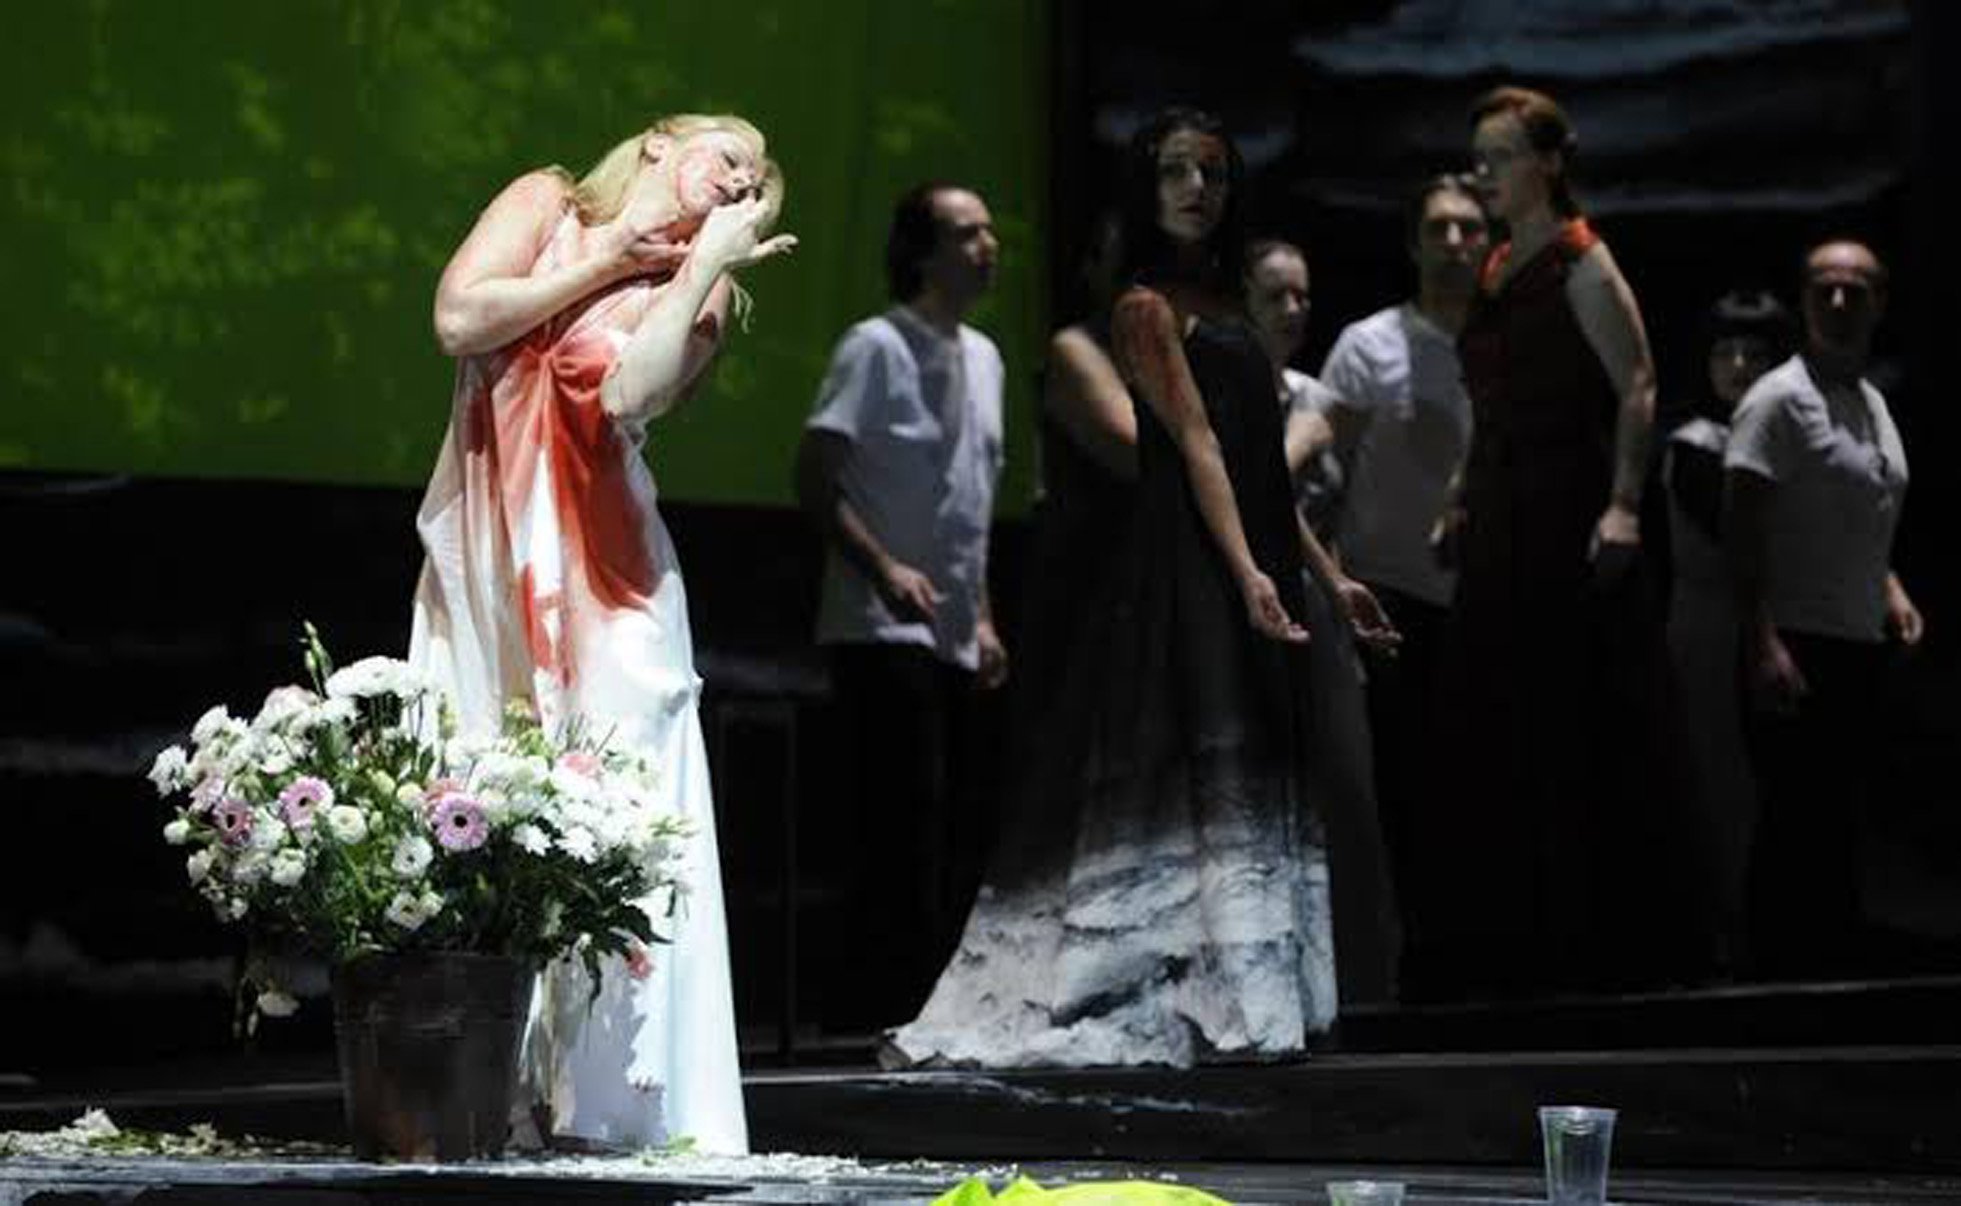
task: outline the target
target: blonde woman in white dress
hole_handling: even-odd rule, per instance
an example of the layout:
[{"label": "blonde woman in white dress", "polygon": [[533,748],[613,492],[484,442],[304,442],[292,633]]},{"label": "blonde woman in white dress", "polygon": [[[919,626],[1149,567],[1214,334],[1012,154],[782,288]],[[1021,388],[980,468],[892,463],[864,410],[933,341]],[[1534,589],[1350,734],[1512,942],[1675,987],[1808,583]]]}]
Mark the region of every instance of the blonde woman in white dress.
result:
[{"label": "blonde woman in white dress", "polygon": [[415,595],[411,660],[444,683],[465,732],[492,732],[509,701],[529,701],[549,725],[574,717],[642,750],[658,765],[665,807],[692,822],[684,907],[670,920],[663,901],[646,902],[673,943],[656,949],[650,966],[611,967],[590,1010],[582,971],[561,965],[543,975],[527,1034],[522,1105],[532,1107],[552,1139],[592,1147],[636,1147],[688,1138],[707,1151],[746,1151],[720,878],[684,587],[641,450],[647,423],[683,398],[719,349],[735,288],[732,272],[792,249],[792,236],[763,237],[782,203],[782,179],[757,129],[736,116],[676,116],[622,141],[582,180],[554,167],[520,176],[492,201],[444,270],[433,307],[438,342],[459,363],[449,429],[416,522],[428,557]]}]

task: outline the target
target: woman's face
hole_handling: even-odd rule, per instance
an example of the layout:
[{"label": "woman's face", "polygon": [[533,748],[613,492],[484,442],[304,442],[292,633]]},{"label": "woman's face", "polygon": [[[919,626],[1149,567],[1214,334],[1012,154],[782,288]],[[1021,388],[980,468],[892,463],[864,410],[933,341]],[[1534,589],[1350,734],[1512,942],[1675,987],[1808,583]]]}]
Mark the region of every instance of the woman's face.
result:
[{"label": "woman's face", "polygon": [[1485,116],[1474,129],[1472,153],[1476,180],[1488,211],[1496,218],[1513,223],[1550,203],[1551,187],[1557,171],[1557,156],[1537,152],[1530,144],[1524,125],[1515,113],[1502,111]]},{"label": "woman's face", "polygon": [[1740,335],[1719,338],[1711,344],[1708,355],[1707,372],[1712,394],[1725,410],[1732,410],[1752,384],[1773,366],[1771,348],[1765,340],[1754,336]]},{"label": "woman's face", "polygon": [[716,131],[696,135],[682,143],[675,151],[674,176],[677,203],[684,218],[701,219],[717,207],[761,194],[763,174],[755,153],[748,143],[733,133]]},{"label": "woman's face", "polygon": [[1296,353],[1304,340],[1310,309],[1308,269],[1302,257],[1289,248],[1275,248],[1253,264],[1247,275],[1247,305],[1249,316],[1263,344],[1277,361],[1284,363]]},{"label": "woman's face", "polygon": [[1163,139],[1157,153],[1158,226],[1175,244],[1194,245],[1205,242],[1217,228],[1224,214],[1228,196],[1229,161],[1225,145],[1217,137],[1190,129],[1176,129]]}]

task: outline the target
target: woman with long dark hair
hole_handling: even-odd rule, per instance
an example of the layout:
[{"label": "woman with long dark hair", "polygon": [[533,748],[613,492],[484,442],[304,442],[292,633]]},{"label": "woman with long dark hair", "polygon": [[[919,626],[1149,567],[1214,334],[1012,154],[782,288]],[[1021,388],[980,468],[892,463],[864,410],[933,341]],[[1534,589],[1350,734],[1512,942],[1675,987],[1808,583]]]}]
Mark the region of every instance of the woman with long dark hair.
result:
[{"label": "woman with long dark hair", "polygon": [[[1137,486],[1097,666],[1083,760],[1064,789],[1045,841],[1005,848],[991,891],[1012,891],[1025,905],[995,912],[990,932],[969,934],[921,1019],[895,1033],[887,1054],[900,1061],[996,1064],[1190,1063],[1212,1056],[1263,1056],[1296,1051],[1333,1021],[1335,1003],[1327,860],[1304,755],[1311,741],[1301,595],[1305,558],[1327,558],[1296,516],[1269,364],[1240,310],[1242,166],[1225,130],[1209,115],[1176,109],[1156,117],[1130,142],[1119,192],[1125,288],[1111,312],[1111,359],[1135,405]],[[1365,591],[1343,599],[1372,633],[1380,619]]]}]

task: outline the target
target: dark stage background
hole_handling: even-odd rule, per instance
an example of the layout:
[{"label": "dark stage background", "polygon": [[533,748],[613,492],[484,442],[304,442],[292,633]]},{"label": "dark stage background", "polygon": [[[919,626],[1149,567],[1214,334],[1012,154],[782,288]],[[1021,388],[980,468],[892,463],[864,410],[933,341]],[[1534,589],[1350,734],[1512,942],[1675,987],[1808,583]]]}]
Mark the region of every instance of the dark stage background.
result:
[{"label": "dark stage background", "polygon": [[[1957,268],[1941,160],[1957,90],[1937,48],[1954,45],[1952,8],[1935,4],[1648,5],[1238,2],[1196,21],[1193,9],[1093,1],[1034,6],[1048,26],[982,88],[936,86],[924,71],[908,75],[918,109],[879,95],[879,66],[855,59],[866,112],[887,116],[867,156],[883,182],[1007,160],[975,139],[1015,139],[1012,154],[1044,153],[997,204],[1025,217],[1023,268],[1051,282],[1012,322],[1072,311],[1075,256],[1120,138],[1160,102],[1195,101],[1224,114],[1249,148],[1261,228],[1302,240],[1312,259],[1315,310],[1305,366],[1314,368],[1341,325],[1395,300],[1408,288],[1396,211],[1403,188],[1430,171],[1464,166],[1466,103],[1501,76],[1546,85],[1567,103],[1581,130],[1583,195],[1642,300],[1664,376],[1664,404],[1678,406],[1697,388],[1699,314],[1724,288],[1761,281],[1788,294],[1806,240],[1839,230],[1867,235],[1893,264],[1896,286],[1880,366],[1916,470],[1897,560],[1930,619],[1929,643],[1908,671],[1893,745],[1872,753],[1894,785],[1884,815],[1847,820],[1869,850],[1869,901],[1895,975],[1961,972],[1961,822],[1953,787],[1961,745],[1951,460],[1961,449],[1948,390],[1947,290]],[[0,793],[8,826],[0,866],[0,1071],[48,1072],[226,1049],[234,943],[184,888],[179,858],[157,836],[165,816],[140,772],[210,702],[253,707],[269,685],[298,678],[297,628],[310,617],[344,653],[402,650],[415,571],[414,487],[267,480],[274,474],[78,474],[35,465],[0,472],[0,522],[8,553],[0,584]],[[794,985],[798,1020],[820,1025],[849,991],[829,970],[852,937],[836,919],[846,886],[829,872],[850,832],[849,801],[840,799],[821,661],[807,643],[820,553],[793,511],[750,495],[751,484],[786,480],[788,446],[834,330],[799,323],[801,344],[772,351],[785,392],[728,433],[718,456],[748,457],[733,495],[706,484],[664,506],[690,582],[717,782],[744,1033],[767,1045]],[[56,332],[77,330],[76,300],[58,289],[14,305],[7,408],[45,432],[127,403],[99,370],[54,393],[33,386]],[[877,299],[875,252],[827,266],[838,325]],[[1021,521],[1005,518],[992,568],[1010,643],[1019,625]],[[965,114],[1004,95],[1049,97],[1046,151],[1038,129],[969,126]],[[220,338],[197,351],[217,369],[277,383],[281,362]],[[299,1018],[261,1033],[261,1046],[324,1045],[325,1009],[312,1000]],[[440,372],[386,365],[430,382],[413,438],[434,447],[447,399]],[[942,137],[947,165],[892,135],[895,112]],[[1026,335],[1007,345],[1024,405],[1040,367]],[[795,934],[786,929],[786,810],[797,820]],[[1846,1041],[1885,1041],[1884,1019]],[[192,59],[177,65],[189,78],[221,68]],[[910,46],[935,44],[923,19]]]}]

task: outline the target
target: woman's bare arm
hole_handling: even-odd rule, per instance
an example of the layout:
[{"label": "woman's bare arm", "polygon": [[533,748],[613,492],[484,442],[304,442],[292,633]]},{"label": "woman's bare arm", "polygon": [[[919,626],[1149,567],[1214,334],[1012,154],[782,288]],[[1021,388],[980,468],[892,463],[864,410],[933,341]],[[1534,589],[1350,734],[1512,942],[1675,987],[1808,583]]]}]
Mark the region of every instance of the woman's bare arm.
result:
[{"label": "woman's bare arm", "polygon": [[1136,419],[1130,394],[1109,355],[1081,328],[1071,327],[1057,333],[1050,342],[1049,372],[1043,398],[1044,409],[1062,426],[1074,443],[1102,468],[1123,480],[1133,480],[1137,475]]},{"label": "woman's bare arm", "polygon": [[533,277],[528,273],[567,205],[569,189],[562,179],[548,172],[533,172],[513,182],[491,202],[446,267],[437,287],[434,306],[434,325],[438,343],[447,355],[462,356],[487,352],[514,342],[589,294],[636,272],[651,271],[671,259],[672,250],[650,238],[607,248],[605,254],[585,258]]},{"label": "woman's bare arm", "polygon": [[1163,294],[1137,286],[1118,300],[1113,315],[1113,343],[1117,367],[1169,432],[1180,451],[1197,506],[1209,532],[1245,598],[1250,620],[1259,630],[1280,640],[1306,640],[1306,632],[1285,612],[1272,582],[1258,567],[1251,554],[1217,438],[1206,417],[1202,401],[1183,350],[1178,316]]},{"label": "woman's bare arm", "polygon": [[763,201],[753,198],[714,209],[697,234],[689,253],[672,279],[659,287],[601,391],[602,402],[609,414],[638,419],[663,413],[682,396],[714,352],[721,330],[720,310],[725,312],[730,288],[725,278],[729,271],[790,250],[796,239],[785,234],[759,243],[757,228],[767,213]]},{"label": "woman's bare arm", "polygon": [[1637,301],[1604,243],[1596,243],[1574,266],[1566,281],[1567,297],[1587,341],[1599,359],[1619,399],[1615,437],[1614,478],[1608,515],[1603,517],[1601,539],[1638,540],[1638,517],[1655,410],[1656,386],[1654,366]]}]

